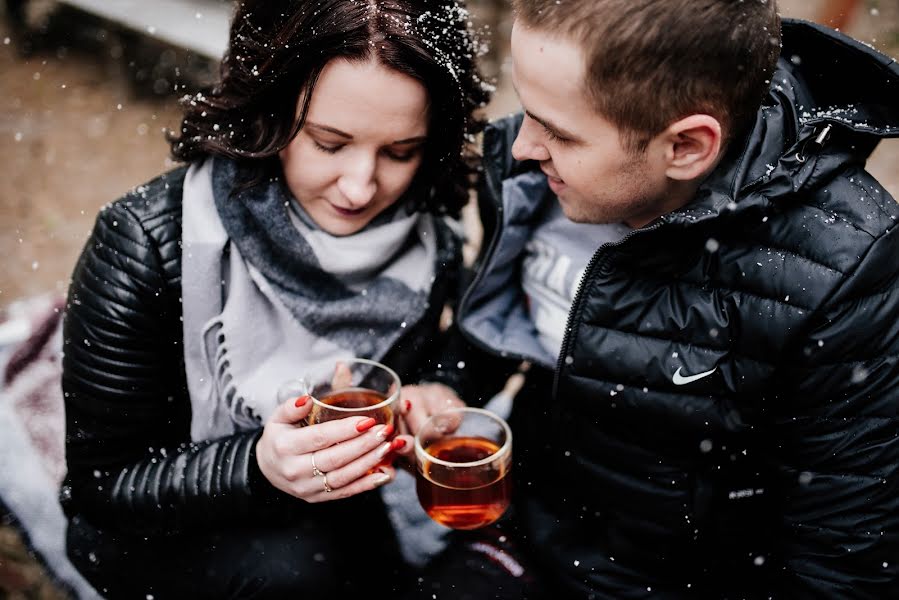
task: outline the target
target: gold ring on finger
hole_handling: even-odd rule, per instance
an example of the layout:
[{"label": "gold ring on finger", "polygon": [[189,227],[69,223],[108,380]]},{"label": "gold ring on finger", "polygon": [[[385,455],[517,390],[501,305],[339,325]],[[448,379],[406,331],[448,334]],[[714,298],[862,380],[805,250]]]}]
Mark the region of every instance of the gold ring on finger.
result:
[{"label": "gold ring on finger", "polygon": [[333,488],[329,485],[326,474],[324,473],[319,472],[320,477],[322,478],[322,482],[323,488],[326,493],[329,493],[333,491]]},{"label": "gold ring on finger", "polygon": [[325,473],[319,469],[316,465],[315,459],[314,452],[310,454],[311,458],[312,470],[313,477],[320,476],[324,477]]}]

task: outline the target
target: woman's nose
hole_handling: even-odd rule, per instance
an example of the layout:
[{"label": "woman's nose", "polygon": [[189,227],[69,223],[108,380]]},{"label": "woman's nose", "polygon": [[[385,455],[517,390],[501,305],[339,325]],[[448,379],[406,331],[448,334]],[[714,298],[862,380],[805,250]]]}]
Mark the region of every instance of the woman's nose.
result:
[{"label": "woman's nose", "polygon": [[337,186],[342,195],[352,204],[352,208],[361,207],[371,201],[377,190],[375,174],[376,159],[369,157],[357,157],[349,164],[337,181]]}]

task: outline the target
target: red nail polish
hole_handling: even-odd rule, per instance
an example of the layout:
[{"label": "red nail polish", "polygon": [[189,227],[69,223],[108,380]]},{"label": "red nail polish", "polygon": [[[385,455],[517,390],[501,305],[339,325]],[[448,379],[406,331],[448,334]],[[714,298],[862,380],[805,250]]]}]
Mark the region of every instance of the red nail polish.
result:
[{"label": "red nail polish", "polygon": [[362,432],[366,431],[372,427],[377,424],[377,420],[373,418],[369,417],[357,423],[356,428],[357,432]]},{"label": "red nail polish", "polygon": [[299,408],[304,406],[308,401],[309,397],[308,395],[304,395],[304,396],[298,398],[295,402],[295,407]]},{"label": "red nail polish", "polygon": [[391,443],[390,447],[391,451],[395,451],[403,448],[406,444],[406,440],[402,438],[395,438]]},{"label": "red nail polish", "polygon": [[378,475],[378,477],[375,481],[376,485],[382,485],[386,483],[390,480],[390,476],[382,469],[378,468],[372,473]]},{"label": "red nail polish", "polygon": [[391,423],[389,423],[379,432],[379,436],[386,439],[392,435],[394,431],[394,425]]},{"label": "red nail polish", "polygon": [[411,409],[411,401],[407,399],[405,401],[405,412],[408,413]]}]

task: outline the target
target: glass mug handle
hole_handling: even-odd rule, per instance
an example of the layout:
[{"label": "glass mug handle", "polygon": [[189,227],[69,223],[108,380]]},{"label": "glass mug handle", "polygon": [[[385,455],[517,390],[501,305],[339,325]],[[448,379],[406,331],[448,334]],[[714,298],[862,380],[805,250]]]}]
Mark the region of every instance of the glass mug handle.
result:
[{"label": "glass mug handle", "polygon": [[278,404],[310,394],[312,390],[310,383],[310,378],[307,376],[298,378],[290,379],[282,383],[277,390],[277,400]]}]

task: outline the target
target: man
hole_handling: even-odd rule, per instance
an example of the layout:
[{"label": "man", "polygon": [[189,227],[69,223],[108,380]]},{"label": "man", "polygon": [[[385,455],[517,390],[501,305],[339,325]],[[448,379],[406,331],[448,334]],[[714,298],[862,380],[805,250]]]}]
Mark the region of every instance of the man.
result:
[{"label": "man", "polygon": [[[496,123],[485,135],[484,242],[477,273],[460,306],[457,324],[473,345],[498,357],[532,364],[511,416],[518,498],[505,537],[467,544],[467,566],[480,554],[496,585],[488,596],[535,595],[541,583],[558,598],[899,598],[899,206],[863,167],[880,138],[899,135],[899,67],[889,59],[829,28],[779,19],[773,0],[517,0],[511,45],[514,80],[525,114]],[[497,365],[471,358],[462,372],[486,394]],[[469,581],[426,578],[423,589],[454,589],[464,597]]]}]

